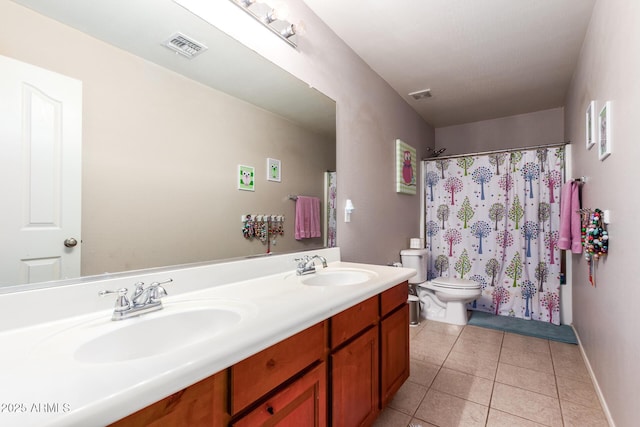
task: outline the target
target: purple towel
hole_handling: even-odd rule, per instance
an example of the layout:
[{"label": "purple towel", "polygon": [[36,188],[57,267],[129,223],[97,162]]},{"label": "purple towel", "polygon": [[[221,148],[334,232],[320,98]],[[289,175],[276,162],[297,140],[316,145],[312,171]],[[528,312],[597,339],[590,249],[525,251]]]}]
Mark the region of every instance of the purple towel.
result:
[{"label": "purple towel", "polygon": [[295,230],[295,239],[300,240],[306,238],[310,238],[321,237],[320,222],[320,199],[316,197],[298,196],[296,203]]}]

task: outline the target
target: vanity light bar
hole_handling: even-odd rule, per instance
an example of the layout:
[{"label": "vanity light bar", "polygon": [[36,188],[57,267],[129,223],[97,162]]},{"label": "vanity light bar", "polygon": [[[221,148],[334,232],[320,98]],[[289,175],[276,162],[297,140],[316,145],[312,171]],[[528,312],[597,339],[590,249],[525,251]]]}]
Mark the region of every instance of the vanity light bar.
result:
[{"label": "vanity light bar", "polygon": [[279,17],[277,11],[265,3],[259,2],[255,0],[229,0],[234,4],[247,13],[292,47],[297,48],[296,37],[296,25],[293,24]]}]

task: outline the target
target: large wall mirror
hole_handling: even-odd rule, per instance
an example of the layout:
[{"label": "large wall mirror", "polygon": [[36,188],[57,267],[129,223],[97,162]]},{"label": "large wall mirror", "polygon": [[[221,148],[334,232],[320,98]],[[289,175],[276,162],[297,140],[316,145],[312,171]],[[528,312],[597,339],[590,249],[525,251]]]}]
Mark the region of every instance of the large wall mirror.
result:
[{"label": "large wall mirror", "polygon": [[[324,172],[335,169],[335,102],[169,0],[95,0],[3,0],[0,4],[0,55],[82,81],[82,117],[81,264],[81,276],[87,276],[263,254],[267,248],[262,242],[243,238],[241,217],[245,214],[281,214],[285,216],[285,234],[277,238],[271,250],[279,253],[323,247],[323,238],[294,240],[295,203],[289,195],[324,196]],[[161,44],[178,30],[207,46],[207,51],[190,60],[169,50]],[[237,184],[238,164],[255,167],[255,191],[240,191]],[[267,158],[281,160],[281,181],[267,181]],[[0,293],[26,288],[22,285],[0,277]]]}]

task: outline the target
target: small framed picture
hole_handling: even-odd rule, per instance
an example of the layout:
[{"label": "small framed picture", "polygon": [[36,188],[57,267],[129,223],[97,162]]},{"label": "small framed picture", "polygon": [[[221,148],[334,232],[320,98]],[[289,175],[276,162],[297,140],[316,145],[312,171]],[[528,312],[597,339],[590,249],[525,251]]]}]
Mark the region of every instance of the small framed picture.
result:
[{"label": "small framed picture", "polygon": [[238,188],[239,190],[250,191],[255,191],[255,172],[254,167],[243,165],[238,165],[238,177],[237,175]]},{"label": "small framed picture", "polygon": [[417,162],[416,149],[408,144],[399,139],[396,139],[396,192],[406,194],[415,195],[417,186]]},{"label": "small framed picture", "polygon": [[596,108],[595,101],[591,101],[588,106],[586,111],[585,124],[586,146],[587,150],[591,149],[595,144],[597,135],[596,130],[596,118],[595,116],[596,112]]},{"label": "small framed picture", "polygon": [[599,144],[598,146],[599,158],[601,161],[607,158],[612,153],[612,140],[611,136],[612,132],[611,113],[611,103],[607,101],[600,111],[598,119]]},{"label": "small framed picture", "polygon": [[267,181],[281,182],[281,161],[276,159],[267,158]]}]

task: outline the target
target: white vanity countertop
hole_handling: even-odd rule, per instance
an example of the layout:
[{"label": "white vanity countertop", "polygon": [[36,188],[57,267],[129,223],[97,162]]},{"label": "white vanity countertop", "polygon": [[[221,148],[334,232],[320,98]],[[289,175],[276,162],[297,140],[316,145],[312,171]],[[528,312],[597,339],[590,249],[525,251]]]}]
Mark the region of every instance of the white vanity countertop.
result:
[{"label": "white vanity countertop", "polygon": [[[111,326],[111,309],[0,332],[0,425],[23,426],[80,426],[105,425],[121,418],[230,366],[288,337],[336,314],[413,276],[415,270],[364,264],[356,264],[337,261],[328,265],[333,268],[353,268],[374,271],[378,276],[363,284],[344,286],[310,286],[302,284],[294,271],[289,271],[170,296],[164,299],[165,310],[171,310],[187,301],[205,299],[238,306],[244,313],[241,321],[211,338],[184,348],[154,356],[119,362],[87,363],[77,361],[73,356],[74,346],[64,341],[65,331],[77,325]],[[163,331],[159,330],[153,339],[163,340]],[[120,322],[136,322],[135,318]],[[142,316],[152,316],[161,311]]]}]

